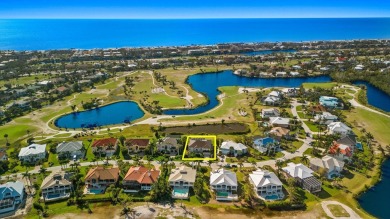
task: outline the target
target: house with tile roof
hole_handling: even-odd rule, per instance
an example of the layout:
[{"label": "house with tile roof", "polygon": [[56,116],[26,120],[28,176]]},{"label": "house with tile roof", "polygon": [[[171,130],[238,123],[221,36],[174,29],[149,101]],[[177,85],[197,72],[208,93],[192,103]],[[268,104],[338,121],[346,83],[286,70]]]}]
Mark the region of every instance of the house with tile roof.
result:
[{"label": "house with tile roof", "polygon": [[45,159],[47,154],[46,149],[46,144],[32,144],[28,146],[21,149],[18,156],[19,160],[22,162],[30,163],[34,163],[38,161],[43,160]]},{"label": "house with tile roof", "polygon": [[328,179],[332,179],[334,177],[340,176],[344,166],[344,162],[328,155],[327,155],[321,158],[314,158],[310,160],[310,168],[317,172],[321,172],[319,171],[324,170]]},{"label": "house with tile roof", "polygon": [[145,150],[149,145],[150,140],[148,139],[126,139],[124,143],[126,148],[128,149],[129,153],[131,152],[135,152],[137,153]]},{"label": "house with tile roof", "polygon": [[142,166],[138,166],[136,167],[130,167],[130,168],[127,173],[123,179],[123,184],[124,192],[137,192],[141,190],[144,191],[144,190],[149,191],[157,180],[160,174],[160,170],[150,169]]},{"label": "house with tile roof", "polygon": [[279,200],[284,198],[283,187],[283,185],[279,178],[275,175],[275,173],[265,170],[257,169],[259,170],[254,171],[250,174],[249,175],[249,180],[250,182],[253,186],[256,193],[259,197],[260,198],[264,200]]},{"label": "house with tile roof", "polygon": [[70,142],[63,142],[57,145],[56,150],[57,153],[59,158],[66,158],[70,159],[74,157],[78,158],[76,159],[84,158],[85,153],[85,149],[82,141],[72,141]]},{"label": "house with tile roof", "polygon": [[107,157],[111,157],[116,151],[118,147],[119,140],[115,138],[107,138],[103,139],[98,139],[93,142],[91,146],[92,146],[92,149],[93,153],[103,155]]},{"label": "house with tile roof", "polygon": [[86,187],[84,192],[88,194],[100,194],[104,193],[106,188],[112,184],[116,184],[118,182],[119,176],[120,171],[118,167],[107,168],[101,167],[103,166],[99,166],[94,168],[90,169],[86,175],[85,180]]},{"label": "house with tile roof", "polygon": [[311,173],[315,172],[309,168],[301,163],[297,164],[291,162],[289,163],[288,163],[286,167],[282,168],[282,170],[286,173],[287,177],[292,178],[294,178],[297,182],[302,188],[307,190],[312,193],[320,192],[321,190],[322,182],[319,180]]},{"label": "house with tile roof", "polygon": [[171,173],[169,177],[169,183],[172,188],[172,197],[178,199],[188,199],[189,197],[189,188],[194,186],[195,181],[196,177],[196,170],[190,167],[184,166],[185,165],[179,167],[175,167],[177,168],[171,170]]},{"label": "house with tile roof", "polygon": [[170,154],[174,153],[179,154],[179,151],[181,146],[179,143],[179,139],[177,138],[171,137],[167,136],[169,137],[164,137],[161,141],[157,143],[157,150],[160,152]]},{"label": "house with tile roof", "polygon": [[0,185],[0,213],[12,212],[13,211],[17,210],[17,209],[24,200],[25,196],[25,191],[23,182],[17,181],[15,182],[8,182],[4,184]]},{"label": "house with tile roof", "polygon": [[191,138],[189,141],[187,148],[188,151],[190,152],[202,154],[205,156],[210,156],[211,152],[213,151],[214,147],[211,140],[200,138]]},{"label": "house with tile roof", "polygon": [[349,161],[352,159],[353,153],[353,148],[347,145],[338,143],[335,140],[331,146],[330,145],[329,151],[328,151],[330,155],[342,161]]},{"label": "house with tile roof", "polygon": [[72,175],[70,172],[61,171],[57,171],[52,173],[44,179],[41,185],[42,197],[46,202],[60,200],[69,198],[72,191],[72,183],[70,179]]},{"label": "house with tile roof", "polygon": [[223,141],[220,148],[220,152],[225,155],[232,155],[236,157],[239,156],[246,154],[248,150],[246,145],[245,147],[245,145],[241,143],[237,143],[233,141]]},{"label": "house with tile roof", "polygon": [[286,128],[280,127],[274,127],[267,133],[273,138],[278,141],[281,141],[282,138],[288,139],[292,139],[294,137],[290,135],[290,130]]},{"label": "house with tile roof", "polygon": [[223,169],[217,169],[219,170],[212,171],[210,174],[210,186],[215,193],[216,197],[216,200],[223,201],[229,201],[238,200],[237,189],[238,188],[237,179],[236,173]]}]

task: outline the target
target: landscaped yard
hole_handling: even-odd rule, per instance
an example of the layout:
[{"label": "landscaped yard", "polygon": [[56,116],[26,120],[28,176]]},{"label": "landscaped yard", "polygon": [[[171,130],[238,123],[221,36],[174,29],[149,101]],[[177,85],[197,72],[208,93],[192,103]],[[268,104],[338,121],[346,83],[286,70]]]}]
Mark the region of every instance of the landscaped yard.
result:
[{"label": "landscaped yard", "polygon": [[318,124],[317,124],[312,121],[304,121],[304,122],[309,128],[312,132],[319,132]]},{"label": "landscaped yard", "polygon": [[349,213],[347,212],[346,211],[341,205],[330,204],[327,206],[333,215],[333,216],[338,217],[350,217]]}]

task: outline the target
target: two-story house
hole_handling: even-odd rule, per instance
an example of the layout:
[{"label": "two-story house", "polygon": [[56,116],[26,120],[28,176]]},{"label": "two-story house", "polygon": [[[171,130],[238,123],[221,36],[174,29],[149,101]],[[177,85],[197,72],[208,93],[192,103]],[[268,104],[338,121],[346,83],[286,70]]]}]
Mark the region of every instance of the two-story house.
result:
[{"label": "two-story house", "polygon": [[134,152],[138,153],[144,151],[149,145],[150,140],[148,139],[126,139],[124,145],[125,143],[125,146],[128,150],[130,154],[130,152]]},{"label": "two-story house", "polygon": [[93,153],[98,154],[101,156],[111,157],[116,151],[118,146],[119,140],[115,138],[107,138],[103,139],[99,139],[94,141],[91,146],[92,146],[92,149]]},{"label": "two-story house", "polygon": [[314,171],[302,164],[296,164],[291,162],[286,165],[288,166],[281,169],[287,174],[287,177],[294,178],[297,182],[302,188],[307,190],[312,193],[320,192],[321,190],[322,182],[319,180],[314,176],[312,174]]},{"label": "two-story house", "polygon": [[34,163],[38,161],[43,160],[46,158],[46,144],[32,144],[28,146],[21,149],[18,156],[20,161],[28,163]]},{"label": "two-story house", "polygon": [[339,176],[342,171],[344,166],[344,162],[328,155],[327,155],[321,158],[314,158],[310,160],[310,168],[316,172],[320,172],[321,170],[325,171],[325,173],[328,179],[331,179],[336,176],[336,177]]},{"label": "two-story house", "polygon": [[261,170],[259,169],[255,171],[248,175],[251,183],[254,187],[254,189],[259,197],[264,200],[279,200],[284,198],[283,187],[283,185],[279,178],[272,172],[265,170]]},{"label": "two-story house", "polygon": [[52,173],[43,180],[41,187],[42,194],[42,198],[46,201],[52,201],[69,198],[72,191],[72,183],[70,179],[72,175],[71,173],[63,171],[57,171],[59,172],[54,172]]},{"label": "two-story house", "polygon": [[24,184],[19,181],[15,181],[17,182],[8,182],[4,184],[0,185],[0,213],[4,213],[8,212],[15,211],[24,200],[25,196]]},{"label": "two-story house", "polygon": [[116,184],[119,178],[119,175],[120,171],[118,167],[107,168],[101,167],[103,166],[99,166],[89,170],[85,178],[85,185],[86,183],[85,193],[90,194],[100,194],[104,193],[106,188],[112,184]]},{"label": "two-story house", "polygon": [[149,170],[148,168],[142,166],[139,166],[135,167],[130,167],[130,168],[127,173],[123,179],[123,184],[124,192],[137,192],[141,190],[147,191],[151,190],[152,187],[154,183],[156,183],[158,178],[160,174],[160,171],[158,170],[153,169]]},{"label": "two-story house", "polygon": [[188,193],[189,195],[189,189],[193,187],[195,182],[196,176],[196,170],[190,167],[185,166],[181,166],[171,170],[171,173],[169,177],[169,183],[172,188],[172,197],[178,199],[185,199],[189,198]]},{"label": "two-story house", "polygon": [[179,150],[181,146],[178,141],[179,140],[178,138],[168,137],[164,137],[161,141],[157,143],[157,150],[162,153],[173,154],[171,153],[179,154]]},{"label": "two-story house", "polygon": [[237,143],[233,141],[226,141],[222,142],[220,149],[221,154],[227,155],[231,155],[236,157],[239,156],[246,154],[248,150],[246,145],[245,147],[245,145],[241,143]]},{"label": "two-story house", "polygon": [[187,148],[187,150],[190,152],[198,154],[202,154],[205,156],[210,156],[211,152],[213,151],[214,147],[211,140],[199,138],[192,138],[191,140],[190,138]]},{"label": "two-story house", "polygon": [[59,158],[65,158],[70,159],[74,158],[78,159],[83,158],[85,154],[85,150],[82,141],[73,141],[69,142],[63,142],[57,145],[56,150],[57,153]]},{"label": "two-story house", "polygon": [[236,174],[235,173],[228,170],[222,169],[218,169],[220,170],[213,171],[211,172],[210,177],[210,186],[215,193],[216,197],[216,200],[225,201],[229,201],[238,200],[237,189],[238,187]]}]

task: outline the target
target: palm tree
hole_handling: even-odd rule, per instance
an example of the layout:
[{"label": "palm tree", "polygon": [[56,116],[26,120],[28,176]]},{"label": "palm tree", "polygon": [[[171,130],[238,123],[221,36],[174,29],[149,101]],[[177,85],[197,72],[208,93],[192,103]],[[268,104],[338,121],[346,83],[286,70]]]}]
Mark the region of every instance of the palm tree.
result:
[{"label": "palm tree", "polygon": [[301,162],[307,164],[309,161],[309,157],[308,159],[307,155],[303,154],[300,158]]},{"label": "palm tree", "polygon": [[29,171],[27,169],[25,173],[22,173],[22,178],[24,178],[27,180],[25,181],[29,183],[28,184],[27,186],[30,194],[31,194],[31,187],[30,189],[31,185],[31,173],[27,172]]},{"label": "palm tree", "polygon": [[8,146],[9,145],[8,138],[8,134],[4,134],[4,137],[6,141],[6,145]]},{"label": "palm tree", "polygon": [[367,134],[366,132],[367,145],[370,146],[371,142],[374,138],[372,134],[369,132]]},{"label": "palm tree", "polygon": [[48,170],[41,165],[39,172],[40,174],[44,175],[46,172]]},{"label": "palm tree", "polygon": [[279,177],[280,175],[280,170],[281,170],[283,165],[283,161],[281,160],[276,160],[275,166],[277,167],[277,173]]}]

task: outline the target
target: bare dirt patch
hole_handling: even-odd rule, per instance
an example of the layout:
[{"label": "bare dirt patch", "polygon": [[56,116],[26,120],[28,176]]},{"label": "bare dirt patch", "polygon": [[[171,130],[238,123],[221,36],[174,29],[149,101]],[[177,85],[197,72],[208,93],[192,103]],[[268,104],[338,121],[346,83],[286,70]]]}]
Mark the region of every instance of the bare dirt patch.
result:
[{"label": "bare dirt patch", "polygon": [[249,129],[248,125],[239,123],[228,123],[224,124],[220,124],[198,125],[192,125],[172,127],[166,127],[164,131],[165,133],[170,134],[174,134],[172,133],[179,134],[231,134],[246,133],[250,130]]}]

